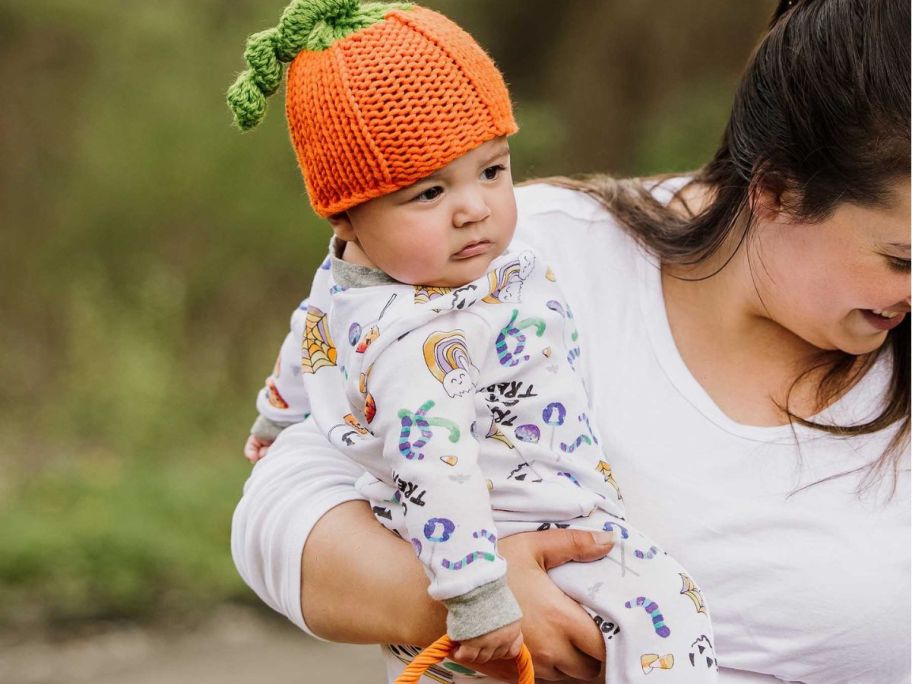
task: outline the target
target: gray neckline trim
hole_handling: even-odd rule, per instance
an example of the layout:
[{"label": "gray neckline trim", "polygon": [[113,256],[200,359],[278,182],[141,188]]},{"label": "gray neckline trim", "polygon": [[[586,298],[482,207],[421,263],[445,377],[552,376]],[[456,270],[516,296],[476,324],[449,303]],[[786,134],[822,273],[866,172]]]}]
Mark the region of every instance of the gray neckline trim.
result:
[{"label": "gray neckline trim", "polygon": [[381,270],[344,261],[337,254],[341,254],[343,243],[334,237],[330,241],[329,252],[332,276],[336,283],[345,288],[358,288],[394,284],[398,282]]}]

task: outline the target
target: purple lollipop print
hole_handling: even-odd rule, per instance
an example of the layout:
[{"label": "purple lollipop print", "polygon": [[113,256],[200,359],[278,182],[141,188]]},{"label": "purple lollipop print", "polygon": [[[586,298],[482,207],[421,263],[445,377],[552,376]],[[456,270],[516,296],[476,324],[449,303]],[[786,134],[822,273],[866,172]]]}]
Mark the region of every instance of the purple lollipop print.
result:
[{"label": "purple lollipop print", "polygon": [[535,424],[525,424],[517,427],[514,432],[516,437],[519,441],[533,443],[538,443],[540,439],[540,429]]},{"label": "purple lollipop print", "polygon": [[348,332],[348,336],[351,346],[355,346],[358,342],[360,338],[362,330],[360,325],[357,322],[353,322],[350,327]]},{"label": "purple lollipop print", "polygon": [[545,407],[542,413],[542,418],[546,425],[552,426],[549,447],[553,452],[553,444],[555,432],[557,426],[563,425],[566,415],[566,410],[563,404],[559,402],[552,402]]}]

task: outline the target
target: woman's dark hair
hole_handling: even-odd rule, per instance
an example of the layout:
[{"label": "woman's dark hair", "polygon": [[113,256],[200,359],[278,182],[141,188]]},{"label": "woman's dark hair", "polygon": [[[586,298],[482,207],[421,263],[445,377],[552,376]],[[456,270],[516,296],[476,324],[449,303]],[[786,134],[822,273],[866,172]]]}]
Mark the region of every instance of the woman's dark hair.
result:
[{"label": "woman's dark hair", "polygon": [[[605,176],[547,179],[552,183],[581,190],[601,201],[638,240],[666,263],[685,265],[699,264],[717,252],[741,226],[740,247],[753,222],[749,199],[759,189],[790,199],[785,211],[807,221],[824,220],[843,202],[870,207],[886,206],[893,182],[910,176],[910,9],[908,0],[782,0],[773,17],[769,31],[753,54],[739,86],[724,136],[712,161],[693,174],[692,182],[711,189],[711,200],[701,212],[683,214],[657,201],[649,190],[661,178],[618,180]],[[892,353],[892,378],[882,413],[866,423],[838,427],[804,419],[790,412],[788,398],[783,408],[792,422],[848,437],[875,432],[901,421],[899,429],[882,456],[868,466],[867,484],[887,470],[896,474],[903,448],[909,441],[910,369],[910,322],[907,316],[878,350],[861,358],[842,352],[821,352],[815,365],[796,380],[791,389],[811,373],[824,372],[816,394],[819,406],[826,406],[863,376],[883,353]]]}]

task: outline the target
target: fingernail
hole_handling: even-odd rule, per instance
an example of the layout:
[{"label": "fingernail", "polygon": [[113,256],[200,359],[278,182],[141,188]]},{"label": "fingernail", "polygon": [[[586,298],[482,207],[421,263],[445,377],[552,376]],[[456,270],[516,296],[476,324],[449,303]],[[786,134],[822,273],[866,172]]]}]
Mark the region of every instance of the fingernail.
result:
[{"label": "fingernail", "polygon": [[593,541],[598,545],[604,545],[613,544],[615,541],[615,536],[613,532],[603,531],[599,531],[597,532],[593,532],[592,535]]}]

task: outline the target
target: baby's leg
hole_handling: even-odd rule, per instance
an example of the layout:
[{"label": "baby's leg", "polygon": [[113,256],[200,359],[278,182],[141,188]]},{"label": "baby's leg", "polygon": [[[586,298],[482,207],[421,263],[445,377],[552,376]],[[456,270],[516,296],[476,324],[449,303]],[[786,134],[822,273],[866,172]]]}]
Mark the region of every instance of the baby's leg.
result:
[{"label": "baby's leg", "polygon": [[631,682],[705,684],[718,681],[711,624],[700,590],[682,567],[647,538],[623,522],[606,518],[605,529],[614,529],[618,539],[609,556],[593,563],[569,563],[550,570],[550,576],[561,589],[589,611],[604,635],[606,648],[606,684],[627,684]]}]

